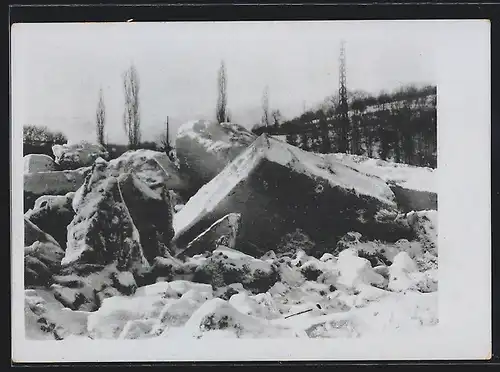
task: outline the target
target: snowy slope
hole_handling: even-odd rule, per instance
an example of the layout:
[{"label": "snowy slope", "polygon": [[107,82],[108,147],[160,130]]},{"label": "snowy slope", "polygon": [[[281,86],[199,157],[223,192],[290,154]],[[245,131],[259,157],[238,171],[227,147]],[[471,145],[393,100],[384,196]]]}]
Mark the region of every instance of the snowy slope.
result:
[{"label": "snowy slope", "polygon": [[351,167],[363,173],[379,177],[385,181],[390,182],[402,187],[414,190],[432,192],[437,193],[437,170],[432,168],[412,166],[412,165],[390,162],[379,159],[370,158],[365,156],[351,155],[340,153],[334,153],[332,154],[316,154],[326,159],[335,161]]}]

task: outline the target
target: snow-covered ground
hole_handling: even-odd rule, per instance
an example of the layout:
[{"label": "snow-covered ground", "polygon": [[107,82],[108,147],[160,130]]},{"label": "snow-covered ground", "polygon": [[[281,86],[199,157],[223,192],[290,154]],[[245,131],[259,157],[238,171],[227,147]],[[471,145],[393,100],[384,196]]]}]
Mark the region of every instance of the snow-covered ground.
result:
[{"label": "snow-covered ground", "polygon": [[25,292],[26,332],[28,338],[42,339],[75,337],[98,339],[142,339],[159,337],[176,338],[281,338],[285,337],[332,338],[375,336],[381,337],[388,333],[422,330],[438,323],[436,269],[420,266],[402,249],[393,259],[391,265],[373,267],[368,260],[359,256],[356,241],[338,255],[326,254],[319,259],[307,255],[299,250],[292,256],[277,257],[272,251],[259,259],[222,246],[209,256],[199,255],[189,258],[182,264],[200,270],[206,270],[210,257],[219,257],[218,275],[224,277],[233,270],[251,270],[253,276],[259,271],[264,276],[274,269],[278,274],[276,282],[265,291],[252,290],[244,283],[220,284],[216,285],[183,280],[161,281],[138,288],[132,296],[116,295],[104,299],[98,311],[73,311],[63,307],[49,290],[30,289]]},{"label": "snow-covered ground", "polygon": [[323,155],[317,154],[328,159],[339,161],[346,165],[354,168],[361,172],[379,177],[385,181],[393,183],[405,188],[414,190],[432,192],[437,193],[437,169],[423,167],[419,167],[406,164],[390,162],[379,159],[370,158],[365,156],[353,155],[337,153]]},{"label": "snow-covered ground", "polygon": [[[429,293],[408,292],[404,293],[390,292],[370,286],[361,287],[357,294],[336,293],[321,300],[319,293],[323,287],[306,281],[302,286],[295,289],[287,295],[279,295],[278,289],[259,295],[249,295],[244,292],[232,295],[229,301],[212,297],[211,291],[200,292],[201,289],[192,289],[182,294],[179,299],[165,298],[166,290],[157,295],[128,297],[114,296],[105,300],[97,312],[73,311],[52,300],[49,304],[44,298],[48,294],[32,290],[26,292],[26,336],[31,339],[65,339],[69,337],[77,337],[99,339],[136,339],[158,337],[204,337],[245,338],[250,337],[279,338],[283,337],[326,338],[377,336],[383,337],[384,332],[413,331],[438,324],[437,292]],[[57,336],[40,326],[42,315]],[[36,307],[41,308],[39,317],[35,316]],[[286,317],[309,309],[313,310],[294,316]],[[178,283],[163,283],[165,288]],[[323,304],[319,310],[317,303]]]},{"label": "snow-covered ground", "polygon": [[[278,139],[263,135],[234,157],[228,157],[228,165],[183,205],[172,206],[175,233],[196,223],[199,216],[212,210],[263,161],[295,174],[305,175],[316,182],[310,187],[313,197],[327,189],[346,190],[355,198],[372,200],[377,207],[391,209],[415,234],[403,240],[399,234],[391,243],[365,238],[359,232],[351,231],[319,259],[306,248],[301,249],[295,239],[283,249],[273,243],[267,248],[273,251],[244,254],[217,235],[217,243],[180,258],[166,249],[171,237],[146,260],[143,250],[149,236],[163,237],[161,229],[146,230],[132,218],[131,210],[149,213],[165,199],[150,188],[158,184],[184,185],[182,176],[165,156],[151,151],[128,152],[108,164],[102,159],[96,162],[71,202],[76,216],[68,226],[68,243],[65,252],[54,240],[52,249],[38,234],[25,248],[25,256],[32,256],[30,267],[36,275],[52,261],[58,264],[45,283],[35,283],[25,290],[25,315],[26,337],[30,339],[57,339],[252,338],[334,338],[380,337],[388,333],[424,331],[438,323],[437,300],[437,210],[421,210],[408,213],[396,212],[397,201],[388,183],[415,190],[436,192],[435,170],[391,163],[359,156],[340,154],[322,155],[303,151]],[[117,175],[131,170],[136,176],[129,175],[131,189],[137,197],[127,199],[121,183],[107,174]],[[48,261],[39,247],[43,243],[59,255]],[[190,137],[192,123],[178,130],[183,136]],[[86,248],[85,258],[96,259],[88,264],[74,246]],[[212,141],[208,148],[216,152],[226,145]],[[114,262],[104,262],[99,250],[106,251],[106,259]],[[235,139],[228,135],[222,142],[229,143]],[[152,218],[167,221],[162,213]],[[116,244],[111,241],[122,239],[128,244]],[[73,228],[78,221],[82,226],[91,228]],[[208,128],[198,123],[202,132]]]}]

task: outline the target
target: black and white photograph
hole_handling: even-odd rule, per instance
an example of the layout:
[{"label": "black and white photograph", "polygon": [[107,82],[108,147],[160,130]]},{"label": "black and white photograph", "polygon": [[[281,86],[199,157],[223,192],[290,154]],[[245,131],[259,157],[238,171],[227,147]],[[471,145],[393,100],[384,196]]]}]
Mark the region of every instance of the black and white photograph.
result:
[{"label": "black and white photograph", "polygon": [[[450,297],[464,297],[482,308],[488,292],[487,277],[468,270],[488,271],[489,248],[476,234],[474,252],[453,264],[453,254],[469,249],[450,237],[454,211],[443,209],[467,207],[454,185],[480,169],[479,164],[460,164],[461,176],[449,176],[450,158],[467,157],[489,126],[477,119],[476,133],[460,137],[471,144],[458,155],[450,131],[458,136],[473,130],[473,124],[456,121],[456,130],[449,125],[457,113],[447,96],[457,89],[444,80],[455,64],[443,67],[446,33],[437,32],[439,22],[339,22],[188,22],[132,23],[78,23],[14,24],[11,37],[12,129],[16,133],[12,166],[19,183],[11,188],[18,199],[13,208],[20,233],[13,243],[13,274],[16,278],[15,336],[33,344],[19,354],[53,355],[66,344],[75,359],[75,345],[134,345],[120,350],[124,359],[133,360],[133,350],[154,353],[156,361],[185,345],[195,354],[205,345],[229,345],[227,355],[242,344],[250,355],[252,340],[288,355],[315,342],[316,356],[324,343],[324,357],[362,359],[384,348],[365,345],[420,340],[411,352],[430,352],[443,327],[457,328],[447,311],[463,307],[446,303]],[[470,37],[448,47],[477,48],[485,57],[489,43]],[[468,275],[469,287],[452,287],[449,275],[458,276]],[[472,235],[480,214],[466,218]],[[378,356],[387,359],[405,357],[395,352]],[[91,355],[80,349],[83,360]],[[120,346],[108,355],[118,356]]]}]

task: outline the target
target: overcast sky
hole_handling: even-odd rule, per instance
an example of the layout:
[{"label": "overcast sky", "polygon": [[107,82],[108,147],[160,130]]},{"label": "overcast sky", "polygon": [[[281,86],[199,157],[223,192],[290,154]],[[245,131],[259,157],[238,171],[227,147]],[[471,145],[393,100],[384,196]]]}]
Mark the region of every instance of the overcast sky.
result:
[{"label": "overcast sky", "polygon": [[279,108],[287,119],[301,113],[303,106],[310,107],[319,103],[338,89],[338,59],[341,38],[346,41],[347,85],[349,90],[361,89],[372,93],[396,88],[406,83],[435,84],[432,32],[416,22],[233,22],[221,23],[121,23],[25,24],[14,27],[12,34],[13,105],[15,125],[36,124],[63,131],[70,140],[95,140],[95,117],[99,88],[103,87],[106,110],[106,131],[110,142],[125,143],[126,139],[122,125],[123,103],[122,73],[133,63],[137,68],[140,79],[140,107],[144,140],[152,140],[162,131],[166,115],[170,116],[173,132],[184,121],[201,118],[214,119],[217,96],[217,73],[221,60],[225,61],[228,80],[228,106],[234,121],[249,127],[260,120],[260,109],[263,90],[268,84],[271,109]]}]

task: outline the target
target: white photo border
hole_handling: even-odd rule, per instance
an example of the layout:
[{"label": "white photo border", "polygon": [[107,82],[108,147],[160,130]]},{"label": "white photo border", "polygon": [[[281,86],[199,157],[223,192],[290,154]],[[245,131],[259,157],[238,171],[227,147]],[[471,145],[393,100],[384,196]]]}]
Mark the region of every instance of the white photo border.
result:
[{"label": "white photo border", "polygon": [[[491,355],[491,204],[490,137],[491,126],[490,77],[490,23],[486,20],[419,20],[385,21],[355,21],[362,27],[400,22],[402,26],[416,24],[432,36],[429,42],[435,44],[435,54],[438,99],[438,161],[439,301],[439,325],[413,334],[405,332],[395,337],[365,337],[357,339],[306,339],[203,340],[162,338],[147,340],[91,340],[33,341],[25,339],[24,319],[23,238],[23,179],[22,124],[16,125],[16,102],[12,102],[11,205],[12,226],[11,241],[12,292],[12,357],[14,362],[135,362],[196,361],[247,361],[352,360],[408,360],[489,359]],[[15,33],[23,24],[12,27],[12,87],[12,97],[16,97],[15,75],[19,65],[15,58]]]}]

